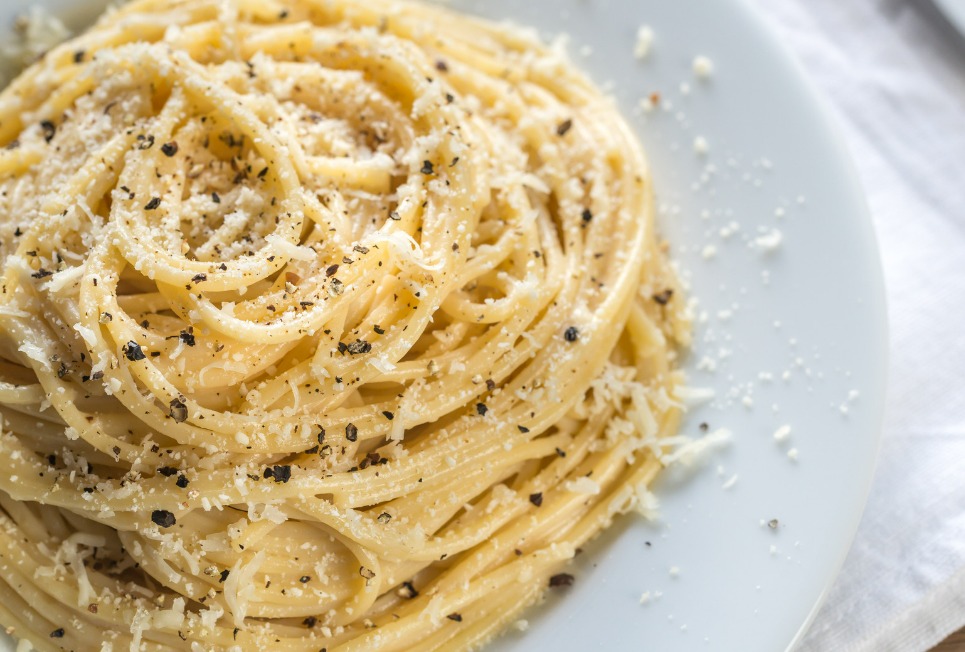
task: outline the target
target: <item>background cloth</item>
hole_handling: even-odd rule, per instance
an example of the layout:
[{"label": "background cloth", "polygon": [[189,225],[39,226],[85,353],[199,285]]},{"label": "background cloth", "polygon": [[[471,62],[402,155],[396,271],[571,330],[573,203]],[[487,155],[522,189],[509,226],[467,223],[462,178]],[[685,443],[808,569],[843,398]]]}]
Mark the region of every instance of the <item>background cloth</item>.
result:
[{"label": "background cloth", "polygon": [[883,442],[875,483],[857,536],[841,573],[798,651],[911,651],[928,649],[965,624],[965,43],[928,0],[748,0],[789,48],[831,110],[854,159],[867,194],[878,237],[886,280],[891,335],[889,388]]}]

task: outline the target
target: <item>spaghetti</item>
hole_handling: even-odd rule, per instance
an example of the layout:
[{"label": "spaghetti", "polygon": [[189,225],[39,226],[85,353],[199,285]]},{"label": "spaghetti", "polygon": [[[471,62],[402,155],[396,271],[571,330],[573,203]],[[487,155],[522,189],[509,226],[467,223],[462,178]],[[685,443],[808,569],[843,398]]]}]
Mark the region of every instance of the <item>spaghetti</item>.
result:
[{"label": "spaghetti", "polygon": [[413,2],[330,0],[139,0],[104,16],[91,30],[49,52],[0,94],[0,415],[0,621],[39,649],[202,649],[341,650],[464,649],[487,642],[548,588],[571,581],[561,570],[579,546],[648,496],[647,485],[660,468],[661,438],[674,433],[679,417],[674,351],[687,343],[686,311],[677,282],[654,235],[650,177],[639,144],[612,104],[562,57],[526,33]]}]

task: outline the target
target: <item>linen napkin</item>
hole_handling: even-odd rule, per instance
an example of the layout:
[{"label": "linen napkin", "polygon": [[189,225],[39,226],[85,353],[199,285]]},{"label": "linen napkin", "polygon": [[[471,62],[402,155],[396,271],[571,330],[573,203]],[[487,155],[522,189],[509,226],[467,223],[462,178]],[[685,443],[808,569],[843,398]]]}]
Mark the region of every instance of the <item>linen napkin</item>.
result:
[{"label": "linen napkin", "polygon": [[880,245],[887,288],[891,336],[891,366],[885,430],[875,483],[854,544],[835,584],[802,644],[799,651],[925,651],[965,624],[965,352],[965,41],[927,0],[749,0],[777,32],[831,109],[855,160],[868,197]]}]

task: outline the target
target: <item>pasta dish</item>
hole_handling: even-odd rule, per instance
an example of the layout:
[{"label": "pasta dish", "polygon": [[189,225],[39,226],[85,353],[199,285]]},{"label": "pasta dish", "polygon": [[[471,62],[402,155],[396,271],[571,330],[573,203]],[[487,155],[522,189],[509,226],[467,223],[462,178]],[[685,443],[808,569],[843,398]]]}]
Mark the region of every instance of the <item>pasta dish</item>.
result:
[{"label": "pasta dish", "polygon": [[636,137],[610,101],[564,57],[525,30],[489,23],[438,7],[396,0],[139,0],[107,13],[91,30],[49,51],[0,94],[0,509],[0,623],[39,650],[452,650],[479,647],[501,632],[546,592],[574,582],[566,563],[619,514],[651,506],[648,486],[660,469],[680,418],[678,352],[689,343],[686,303],[654,229],[651,177]]}]

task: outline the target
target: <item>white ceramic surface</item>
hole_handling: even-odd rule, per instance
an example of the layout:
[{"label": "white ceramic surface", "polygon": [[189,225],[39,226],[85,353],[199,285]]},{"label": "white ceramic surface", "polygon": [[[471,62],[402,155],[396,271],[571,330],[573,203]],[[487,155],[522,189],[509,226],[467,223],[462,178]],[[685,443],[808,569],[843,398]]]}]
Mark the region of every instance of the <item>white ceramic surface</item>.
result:
[{"label": "white ceramic surface", "polygon": [[[451,5],[537,27],[547,38],[567,31],[574,60],[610,89],[640,133],[650,156],[661,208],[660,225],[708,321],[697,325],[695,350],[687,364],[694,386],[715,388],[716,400],[690,414],[683,432],[697,436],[702,422],[732,430],[734,440],[693,471],[667,473],[657,486],[663,513],[657,524],[628,517],[591,545],[572,567],[577,584],[528,613],[529,631],[507,635],[490,648],[504,652],[530,650],[733,650],[769,652],[789,648],[800,635],[842,563],[861,514],[873,472],[884,399],[887,334],[882,282],[874,236],[860,187],[820,105],[793,64],[746,6],[735,0],[451,0]],[[43,0],[46,7],[68,12],[75,28],[103,0]],[[631,55],[639,25],[650,24],[656,35],[650,57],[640,62]],[[28,0],[4,0],[0,13],[3,27],[28,5]],[[693,74],[692,61],[701,54],[714,62],[713,77],[702,81]],[[766,251],[752,242],[777,228],[784,238],[777,250]],[[644,114],[637,103],[652,92],[661,93],[661,108]],[[792,429],[788,442],[776,443],[772,434],[785,423]],[[703,157],[693,150],[696,137],[706,138],[710,151]],[[715,372],[698,363],[706,357],[716,364]],[[786,455],[792,447],[800,453],[796,462]]]},{"label": "white ceramic surface", "polygon": [[958,30],[961,35],[965,38],[965,0],[933,0],[935,4],[942,12],[953,26]]}]

